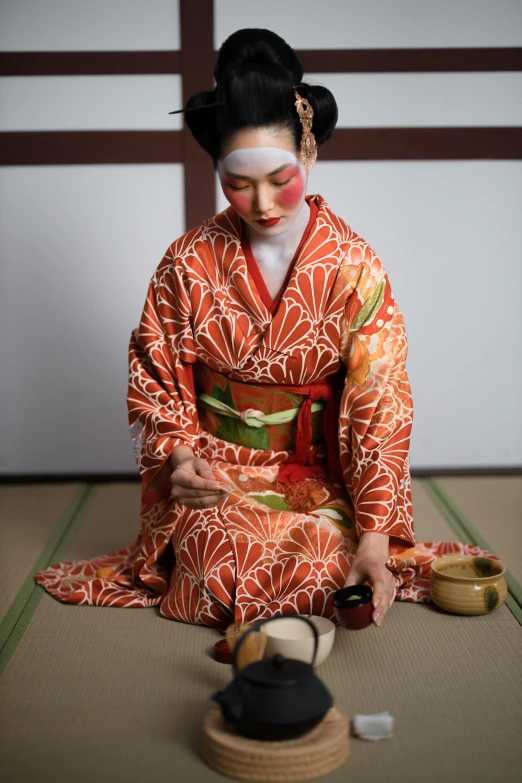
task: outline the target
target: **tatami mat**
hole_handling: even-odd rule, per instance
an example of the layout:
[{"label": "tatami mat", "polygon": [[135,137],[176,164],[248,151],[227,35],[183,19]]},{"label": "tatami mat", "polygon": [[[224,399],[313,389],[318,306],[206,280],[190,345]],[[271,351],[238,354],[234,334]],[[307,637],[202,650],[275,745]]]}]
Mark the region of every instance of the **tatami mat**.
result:
[{"label": "tatami mat", "polygon": [[[45,595],[0,683],[1,720],[0,763],[4,783],[24,783],[36,778],[42,783],[85,783],[100,779],[138,783],[151,777],[185,783],[209,783],[227,780],[205,767],[196,754],[200,727],[211,693],[228,682],[230,669],[213,661],[208,652],[218,635],[210,629],[183,625],[161,618],[155,609],[121,609],[64,606]],[[333,653],[317,671],[334,694],[338,706],[350,715],[388,710],[395,716],[396,736],[378,744],[352,739],[352,754],[346,765],[325,779],[334,783],[374,783],[382,778],[393,783],[462,783],[509,783],[520,778],[521,668],[518,659],[522,630],[505,606],[488,617],[465,618],[445,614],[430,606],[396,603],[382,627],[353,633],[339,628]],[[67,557],[85,557],[129,544],[137,531],[136,486],[99,486]],[[420,538],[441,539],[452,537],[448,527],[416,483],[414,501]]]},{"label": "tatami mat", "polygon": [[[4,716],[0,753],[4,783],[17,783],[37,778],[44,783],[91,783],[93,779],[140,782],[151,777],[188,783],[209,783],[223,779],[204,767],[197,754],[198,731],[212,692],[227,683],[230,669],[212,661],[207,652],[217,636],[209,629],[185,626],[159,618],[154,610],[122,610],[55,605],[46,595],[0,685]],[[352,756],[347,765],[327,779],[335,783],[353,780],[372,783],[382,778],[393,783],[408,781],[498,783],[518,780],[520,757],[520,670],[517,651],[521,638],[520,627],[505,607],[489,617],[473,618],[450,617],[425,606],[395,605],[382,628],[355,633],[339,630],[332,656],[317,670],[334,695],[338,706],[350,715],[388,710],[396,717],[396,737],[379,745],[352,740]]]},{"label": "tatami mat", "polygon": [[24,581],[30,574],[37,559],[60,519],[72,502],[78,489],[78,484],[29,485],[0,485],[0,621],[4,618]]},{"label": "tatami mat", "polygon": [[413,479],[412,482],[412,494],[413,514],[415,530],[415,536],[417,541],[430,542],[441,540],[453,541],[458,540],[456,535],[446,522],[437,508],[433,503],[424,488],[422,481]]},{"label": "tatami mat", "polygon": [[505,563],[517,581],[522,585],[522,476],[508,476],[500,477],[488,476],[483,477],[449,478],[440,479],[438,482],[463,513],[490,545],[492,549]]},{"label": "tatami mat", "polygon": [[88,512],[78,531],[67,553],[67,559],[85,559],[116,551],[134,543],[140,531],[140,505],[141,487],[139,483],[119,484],[97,485],[93,498],[90,502]]}]

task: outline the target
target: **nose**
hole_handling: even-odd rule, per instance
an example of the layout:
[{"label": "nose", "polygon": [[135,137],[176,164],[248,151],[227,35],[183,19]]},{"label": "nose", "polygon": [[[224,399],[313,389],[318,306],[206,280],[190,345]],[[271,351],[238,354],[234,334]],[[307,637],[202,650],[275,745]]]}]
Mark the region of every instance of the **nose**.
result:
[{"label": "nose", "polygon": [[268,216],[275,205],[273,191],[270,185],[265,185],[261,184],[256,188],[255,201],[255,206],[256,210],[260,215],[262,217]]}]

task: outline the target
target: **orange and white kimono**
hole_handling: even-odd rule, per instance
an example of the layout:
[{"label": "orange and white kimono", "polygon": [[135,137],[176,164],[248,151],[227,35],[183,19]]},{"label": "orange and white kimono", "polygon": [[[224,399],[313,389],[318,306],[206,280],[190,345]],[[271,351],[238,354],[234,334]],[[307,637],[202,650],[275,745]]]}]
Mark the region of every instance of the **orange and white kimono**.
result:
[{"label": "orange and white kimono", "polygon": [[[429,601],[430,562],[444,553],[458,551],[483,555],[483,550],[454,543],[416,544],[413,529],[408,456],[413,405],[405,365],[407,350],[404,323],[382,263],[365,241],[333,213],[320,195],[308,196],[311,218],[277,301],[272,301],[258,269],[238,215],[231,206],[172,243],[152,278],[141,321],[131,338],[128,402],[132,440],[142,479],[141,532],[134,546],[90,561],[56,564],[36,574],[36,580],[57,599],[68,603],[135,607],[159,605],[164,617],[222,628],[234,621],[249,621],[283,613],[318,614],[333,618],[332,593],[344,584],[360,535],[371,530],[391,536],[388,565],[394,576],[398,600]],[[176,446],[186,445],[209,463],[218,480],[235,488],[223,503],[210,509],[191,510],[170,498],[169,474],[162,468]]]}]

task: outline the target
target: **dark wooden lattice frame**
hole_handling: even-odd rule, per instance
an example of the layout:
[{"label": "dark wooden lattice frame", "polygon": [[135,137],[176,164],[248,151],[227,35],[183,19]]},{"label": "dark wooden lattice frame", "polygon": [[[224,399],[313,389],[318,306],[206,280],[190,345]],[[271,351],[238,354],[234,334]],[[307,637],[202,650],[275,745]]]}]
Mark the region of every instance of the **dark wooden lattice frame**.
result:
[{"label": "dark wooden lattice frame", "polygon": [[[181,131],[40,131],[0,133],[0,165],[36,165],[180,163],[184,164],[185,220],[188,229],[216,211],[214,172],[205,153],[200,149],[185,126]],[[181,44],[180,51],[0,52],[0,76],[59,75],[181,74],[183,103],[194,91],[212,88],[215,56],[213,45],[214,17],[212,0],[198,0],[196,14],[193,0],[179,0]],[[522,159],[522,127],[439,127],[435,128],[338,128],[329,142],[321,148],[321,160],[407,160]],[[297,50],[305,71],[319,73],[461,72],[466,71],[522,71],[522,48],[502,48],[343,50]]]}]

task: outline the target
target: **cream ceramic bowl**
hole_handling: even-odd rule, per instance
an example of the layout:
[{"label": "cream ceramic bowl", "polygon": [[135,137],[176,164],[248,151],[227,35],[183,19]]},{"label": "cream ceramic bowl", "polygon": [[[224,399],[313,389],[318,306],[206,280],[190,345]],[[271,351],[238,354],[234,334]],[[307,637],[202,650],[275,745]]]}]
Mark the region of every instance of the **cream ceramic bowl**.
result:
[{"label": "cream ceramic bowl", "polygon": [[[312,631],[306,623],[290,617],[279,617],[261,627],[267,638],[266,655],[271,656],[279,654],[285,657],[304,661],[312,664],[314,645],[314,639]],[[335,624],[322,616],[312,616],[308,618],[315,624],[319,637],[318,649],[315,665],[322,663],[328,656],[333,646],[335,635]]]},{"label": "cream ceramic bowl", "polygon": [[432,565],[433,572],[430,591],[432,601],[441,608],[447,611],[464,615],[474,615],[487,614],[504,604],[507,596],[507,588],[504,576],[506,568],[502,562],[488,558],[468,556],[456,554],[443,557],[435,561]]}]

